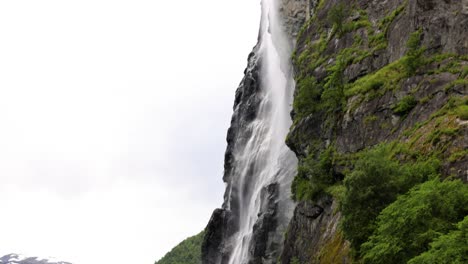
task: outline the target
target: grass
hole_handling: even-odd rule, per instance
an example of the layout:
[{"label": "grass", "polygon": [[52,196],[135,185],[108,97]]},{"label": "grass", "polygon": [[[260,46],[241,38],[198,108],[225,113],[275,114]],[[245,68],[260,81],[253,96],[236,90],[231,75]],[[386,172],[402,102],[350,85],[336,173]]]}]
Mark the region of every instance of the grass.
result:
[{"label": "grass", "polygon": [[401,116],[406,116],[418,103],[418,102],[413,95],[409,95],[404,97],[393,107],[393,110],[394,114]]},{"label": "grass", "polygon": [[405,73],[403,63],[403,58],[392,63],[373,73],[367,75],[361,78],[355,82],[349,85],[345,89],[345,93],[346,97],[349,97],[360,94],[365,94],[371,91],[376,91],[377,93],[382,94],[389,90],[393,90],[399,87],[400,81],[406,76]]}]

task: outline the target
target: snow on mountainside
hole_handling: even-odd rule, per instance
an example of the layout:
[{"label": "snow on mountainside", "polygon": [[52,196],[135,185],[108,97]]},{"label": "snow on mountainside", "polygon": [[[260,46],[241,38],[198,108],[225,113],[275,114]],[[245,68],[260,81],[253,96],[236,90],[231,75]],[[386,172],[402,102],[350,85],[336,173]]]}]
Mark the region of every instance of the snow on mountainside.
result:
[{"label": "snow on mountainside", "polygon": [[0,258],[0,264],[72,264],[68,262],[66,262],[54,260],[51,258],[47,258],[27,257],[16,254],[10,254],[4,256]]}]

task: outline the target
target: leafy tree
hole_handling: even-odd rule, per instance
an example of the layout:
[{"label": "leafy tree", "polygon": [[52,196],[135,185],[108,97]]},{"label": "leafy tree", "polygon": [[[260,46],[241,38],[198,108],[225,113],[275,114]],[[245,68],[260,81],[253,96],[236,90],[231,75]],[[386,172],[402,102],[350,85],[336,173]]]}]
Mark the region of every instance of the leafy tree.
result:
[{"label": "leafy tree", "polygon": [[204,236],[204,232],[202,232],[197,235],[189,238],[185,240],[175,247],[160,260],[155,262],[155,264],[201,264],[201,247],[203,240]]},{"label": "leafy tree", "polygon": [[360,247],[372,234],[376,227],[375,222],[378,215],[384,208],[396,200],[398,195],[406,192],[415,185],[436,176],[439,164],[436,160],[431,160],[421,162],[402,164],[392,158],[391,150],[391,146],[387,145],[381,145],[364,153],[358,160],[352,173],[346,177],[344,182],[346,190],[342,203],[342,211],[343,215],[342,226],[345,237],[352,243],[352,248],[359,253]]},{"label": "leafy tree", "polygon": [[462,222],[458,223],[458,229],[450,232],[437,238],[431,245],[431,249],[416,257],[412,259],[407,263],[412,264],[431,264],[435,263],[440,264],[459,264],[468,263],[468,216],[466,216]]},{"label": "leafy tree", "polygon": [[[454,229],[454,225],[465,217],[468,212],[468,185],[464,185],[461,181],[446,181],[442,182],[436,179],[424,183],[415,187],[408,193],[399,197],[396,201],[383,210],[381,214],[379,215],[375,232],[370,238],[368,242],[364,243],[361,248],[363,255],[363,263],[376,264],[380,264],[405,263],[412,258],[421,254],[430,246],[428,245],[442,234]],[[439,241],[439,244],[444,241]]]}]

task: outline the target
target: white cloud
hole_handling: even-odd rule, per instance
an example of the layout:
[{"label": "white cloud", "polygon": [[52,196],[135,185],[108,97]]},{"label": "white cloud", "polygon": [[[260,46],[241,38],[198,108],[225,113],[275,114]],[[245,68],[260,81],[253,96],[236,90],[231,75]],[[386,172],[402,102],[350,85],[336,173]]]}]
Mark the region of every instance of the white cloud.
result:
[{"label": "white cloud", "polygon": [[16,252],[44,256],[51,255],[80,264],[111,263],[151,263],[184,238],[201,230],[207,222],[213,209],[221,204],[223,185],[221,180],[226,130],[229,124],[235,88],[241,79],[247,56],[256,39],[259,16],[259,1],[244,0],[236,1],[206,0],[202,1],[98,0],[67,1],[59,0],[0,1],[0,151],[0,209],[7,216],[0,226],[0,253]]}]

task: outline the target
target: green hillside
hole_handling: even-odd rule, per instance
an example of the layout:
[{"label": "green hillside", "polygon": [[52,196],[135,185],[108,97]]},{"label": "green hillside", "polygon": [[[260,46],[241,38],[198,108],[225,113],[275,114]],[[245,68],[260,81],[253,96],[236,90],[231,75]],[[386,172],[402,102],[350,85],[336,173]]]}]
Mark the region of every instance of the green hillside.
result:
[{"label": "green hillside", "polygon": [[161,259],[154,264],[201,264],[201,246],[203,241],[204,233],[202,232],[197,235],[186,239],[174,248]]}]

